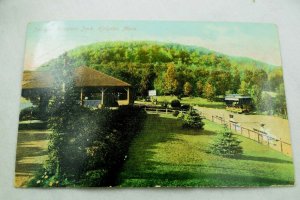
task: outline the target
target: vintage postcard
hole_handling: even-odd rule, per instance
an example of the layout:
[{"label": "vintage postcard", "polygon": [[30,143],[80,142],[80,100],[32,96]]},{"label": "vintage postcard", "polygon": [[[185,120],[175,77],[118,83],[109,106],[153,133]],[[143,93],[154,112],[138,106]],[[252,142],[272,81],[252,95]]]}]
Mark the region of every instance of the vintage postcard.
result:
[{"label": "vintage postcard", "polygon": [[211,187],[237,187],[282,186],[294,184],[294,172],[291,143],[278,35],[276,26],[271,24],[247,23],[152,21],[52,21],[28,23],[21,97],[15,175],[15,187]]}]

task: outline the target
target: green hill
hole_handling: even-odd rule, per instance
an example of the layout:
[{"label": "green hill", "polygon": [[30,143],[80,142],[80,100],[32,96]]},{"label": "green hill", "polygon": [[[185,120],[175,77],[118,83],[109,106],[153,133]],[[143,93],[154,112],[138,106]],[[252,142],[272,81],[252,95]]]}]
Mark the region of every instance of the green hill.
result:
[{"label": "green hill", "polygon": [[[250,58],[233,56],[228,55],[205,48],[196,46],[192,46],[174,43],[168,43],[148,41],[144,41],[126,42],[119,41],[115,42],[101,42],[83,46],[81,46],[69,51],[68,54],[73,60],[78,60],[73,64],[95,66],[105,63],[113,62],[116,63],[130,62],[137,63],[165,63],[172,62],[189,65],[186,67],[204,66],[209,68],[217,64],[219,58],[225,58],[229,60],[232,66],[236,66],[241,70],[259,68],[269,71],[279,67]],[[55,59],[43,64],[38,70],[43,70],[48,68],[57,60]]]}]

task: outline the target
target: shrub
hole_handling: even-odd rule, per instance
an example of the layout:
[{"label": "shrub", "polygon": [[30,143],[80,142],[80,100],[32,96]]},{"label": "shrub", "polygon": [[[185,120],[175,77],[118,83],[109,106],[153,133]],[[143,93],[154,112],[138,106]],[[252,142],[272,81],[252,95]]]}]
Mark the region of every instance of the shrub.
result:
[{"label": "shrub", "polygon": [[186,115],[184,115],[183,119],[183,123],[182,127],[184,128],[197,129],[203,129],[204,123],[203,121],[202,123],[202,119],[201,117],[195,110],[191,109]]},{"label": "shrub", "polygon": [[189,110],[190,109],[190,105],[188,104],[183,104],[181,107],[182,110]]},{"label": "shrub", "polygon": [[179,111],[177,110],[176,110],[171,114],[176,117],[179,115]]},{"label": "shrub", "polygon": [[171,103],[171,107],[174,108],[180,108],[181,106],[181,104],[179,100],[175,99],[176,100],[172,100]]},{"label": "shrub", "polygon": [[21,111],[19,116],[19,120],[21,121],[30,120],[43,120],[47,118],[47,113],[40,112],[39,107],[28,107],[22,110]]},{"label": "shrub", "polygon": [[183,120],[185,115],[183,112],[180,112],[177,116],[178,118]]},{"label": "shrub", "polygon": [[167,108],[169,104],[169,102],[167,101],[163,101],[162,103],[161,101],[161,106],[165,108]]},{"label": "shrub", "polygon": [[210,152],[214,154],[226,157],[237,157],[241,155],[242,155],[243,151],[242,147],[240,145],[241,141],[240,141],[236,138],[235,138],[230,130],[225,129],[224,131],[220,133],[220,134],[211,146],[210,148]]}]

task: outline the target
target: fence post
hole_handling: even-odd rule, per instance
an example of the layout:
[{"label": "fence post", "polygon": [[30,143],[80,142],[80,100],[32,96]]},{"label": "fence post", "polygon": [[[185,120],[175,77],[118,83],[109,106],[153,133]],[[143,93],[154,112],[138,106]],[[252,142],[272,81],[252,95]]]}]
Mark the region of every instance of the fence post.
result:
[{"label": "fence post", "polygon": [[258,138],[258,143],[260,143],[259,136],[258,132],[257,134]]},{"label": "fence post", "polygon": [[212,116],[212,122],[214,122],[214,116]]},{"label": "fence post", "polygon": [[283,147],[281,139],[280,138],[281,151],[282,153],[283,151]]},{"label": "fence post", "polygon": [[166,114],[168,114],[168,109],[166,107]]}]

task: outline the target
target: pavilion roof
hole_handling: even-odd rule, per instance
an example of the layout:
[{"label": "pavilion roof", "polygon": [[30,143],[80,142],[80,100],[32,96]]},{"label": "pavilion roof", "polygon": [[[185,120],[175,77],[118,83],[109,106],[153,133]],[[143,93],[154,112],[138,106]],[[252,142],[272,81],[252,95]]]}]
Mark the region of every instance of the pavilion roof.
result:
[{"label": "pavilion roof", "polygon": [[[75,76],[74,74],[75,79],[76,87],[130,87],[131,85],[119,79],[113,77],[101,72],[90,68],[85,66],[80,66],[82,67],[75,68]],[[54,82],[54,78],[51,72],[49,71],[24,71],[23,75],[22,88],[23,89],[36,89],[49,88],[53,87]]]}]

